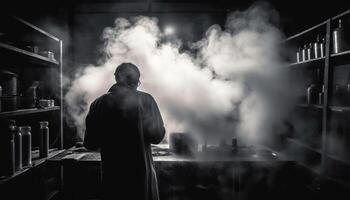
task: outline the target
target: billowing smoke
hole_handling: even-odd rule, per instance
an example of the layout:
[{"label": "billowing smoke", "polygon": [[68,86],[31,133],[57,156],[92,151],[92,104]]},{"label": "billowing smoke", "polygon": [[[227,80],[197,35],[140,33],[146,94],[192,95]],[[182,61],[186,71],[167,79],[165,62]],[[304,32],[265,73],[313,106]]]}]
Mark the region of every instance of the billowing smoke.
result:
[{"label": "billowing smoke", "polygon": [[65,98],[69,110],[82,137],[84,132],[84,120],[90,104],[93,100],[107,91],[111,85],[115,83],[113,74],[116,67],[123,62],[132,62],[140,68],[141,74],[141,84],[140,89],[153,95],[158,103],[165,122],[167,133],[183,131],[192,133],[197,136],[204,136],[208,139],[215,139],[228,138],[239,135],[252,141],[258,141],[269,133],[284,127],[282,122],[289,110],[291,103],[291,96],[288,92],[288,80],[286,74],[287,67],[280,55],[283,50],[279,45],[284,36],[275,25],[277,14],[265,4],[254,5],[245,12],[234,12],[229,15],[224,29],[217,25],[210,27],[203,39],[191,45],[191,49],[187,51],[181,50],[181,44],[178,40],[170,42],[164,39],[164,34],[157,25],[158,19],[147,17],[135,17],[130,19],[116,18],[114,27],[106,27],[103,34],[105,45],[103,50],[106,55],[99,66],[85,66],[81,72],[76,75]]}]

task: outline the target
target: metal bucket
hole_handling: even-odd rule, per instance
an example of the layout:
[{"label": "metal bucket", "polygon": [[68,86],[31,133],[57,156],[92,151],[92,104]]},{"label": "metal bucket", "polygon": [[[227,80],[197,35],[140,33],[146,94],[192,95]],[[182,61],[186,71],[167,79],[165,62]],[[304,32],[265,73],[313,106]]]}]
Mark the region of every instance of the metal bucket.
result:
[{"label": "metal bucket", "polygon": [[0,73],[0,84],[2,87],[2,95],[5,96],[13,96],[17,95],[17,74],[14,73],[9,71],[3,70],[1,70]]},{"label": "metal bucket", "polygon": [[171,133],[169,137],[169,142],[170,149],[173,153],[181,155],[191,155],[197,151],[198,151],[198,145],[195,139],[192,135],[188,133],[184,133],[180,132],[181,133]]},{"label": "metal bucket", "polygon": [[18,103],[18,98],[20,98],[16,95],[12,95],[14,96],[2,96],[0,97],[1,99],[1,109],[2,109],[1,111],[3,112],[17,110],[18,106],[17,107]]}]

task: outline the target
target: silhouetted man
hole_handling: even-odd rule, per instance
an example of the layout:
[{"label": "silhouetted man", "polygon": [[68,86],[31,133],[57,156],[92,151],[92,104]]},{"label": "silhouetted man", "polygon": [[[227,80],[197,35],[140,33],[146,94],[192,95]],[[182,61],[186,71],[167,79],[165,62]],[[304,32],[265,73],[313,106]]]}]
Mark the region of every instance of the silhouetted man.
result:
[{"label": "silhouetted man", "polygon": [[127,199],[134,200],[158,200],[158,189],[156,176],[154,168],[150,144],[157,144],[163,139],[165,132],[163,121],[156,102],[151,95],[137,90],[139,83],[140,73],[137,67],[130,63],[123,63],[117,67],[114,75],[117,83],[112,86],[107,93],[98,98],[92,103],[88,114],[86,118],[86,130],[84,142],[85,148],[95,150],[100,148],[102,161],[103,177],[103,198],[117,200]]}]

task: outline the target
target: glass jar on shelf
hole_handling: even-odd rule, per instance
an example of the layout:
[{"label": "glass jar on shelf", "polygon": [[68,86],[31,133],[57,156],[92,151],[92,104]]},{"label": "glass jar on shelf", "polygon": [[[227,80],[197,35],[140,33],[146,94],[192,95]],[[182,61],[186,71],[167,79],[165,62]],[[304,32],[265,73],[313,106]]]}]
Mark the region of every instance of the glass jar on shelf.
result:
[{"label": "glass jar on shelf", "polygon": [[48,157],[49,151],[49,126],[48,128],[49,122],[47,121],[41,121],[40,124],[40,128],[39,145],[39,154],[41,158],[43,158]]},{"label": "glass jar on shelf", "polygon": [[32,143],[31,128],[30,126],[23,126],[21,127],[22,141],[22,163],[23,167],[30,166],[31,166],[32,162],[32,155],[31,149]]},{"label": "glass jar on shelf", "polygon": [[15,136],[14,134],[15,148],[15,171],[18,171],[22,169],[22,132],[21,127],[16,127]]},{"label": "glass jar on shelf", "polygon": [[333,45],[333,53],[335,54],[339,53],[343,51],[343,32],[342,21],[340,18],[338,21],[338,26],[334,29],[332,33]]}]

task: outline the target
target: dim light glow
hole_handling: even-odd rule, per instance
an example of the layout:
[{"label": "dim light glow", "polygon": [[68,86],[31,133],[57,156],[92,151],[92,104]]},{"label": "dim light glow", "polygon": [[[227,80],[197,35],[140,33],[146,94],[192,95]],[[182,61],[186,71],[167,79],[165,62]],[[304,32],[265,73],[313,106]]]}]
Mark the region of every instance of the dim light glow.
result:
[{"label": "dim light glow", "polygon": [[175,28],[171,26],[167,26],[166,28],[165,26],[164,33],[166,35],[171,35],[175,33]]}]

